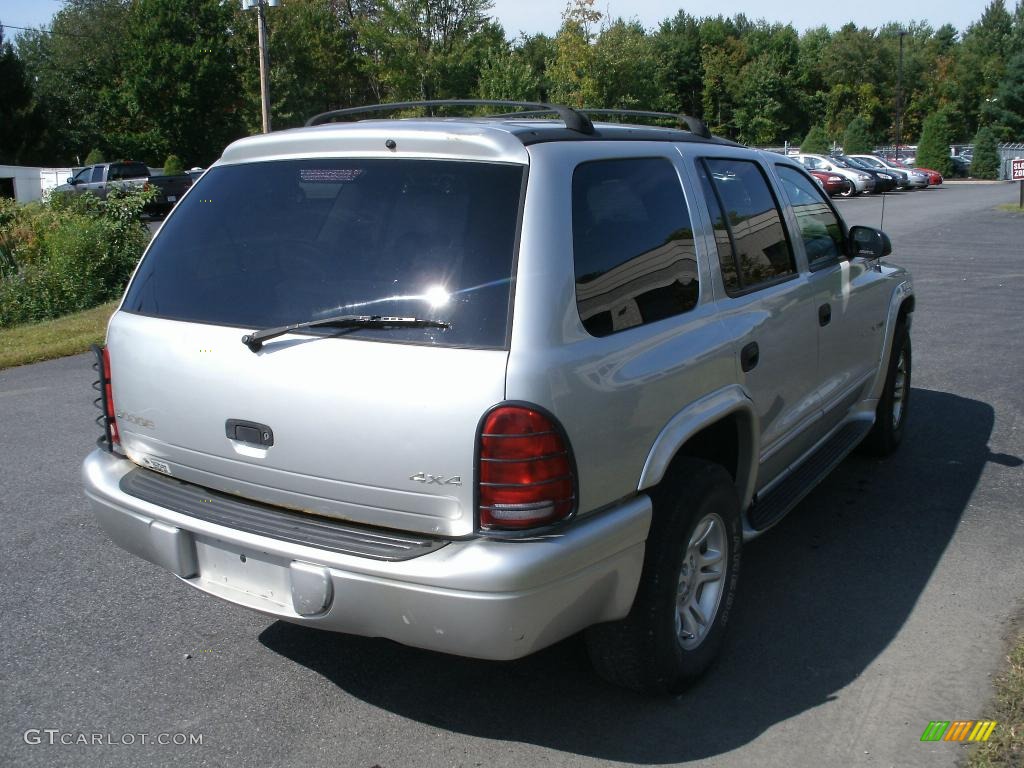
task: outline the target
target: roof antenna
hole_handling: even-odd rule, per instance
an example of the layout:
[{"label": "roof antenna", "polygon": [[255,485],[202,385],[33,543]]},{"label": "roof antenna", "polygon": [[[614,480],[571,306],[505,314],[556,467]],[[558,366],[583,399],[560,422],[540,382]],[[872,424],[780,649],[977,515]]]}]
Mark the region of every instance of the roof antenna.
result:
[{"label": "roof antenna", "polygon": [[887,193],[884,189],[882,192],[882,198],[881,213],[879,229],[884,231],[884,216],[885,202]]}]

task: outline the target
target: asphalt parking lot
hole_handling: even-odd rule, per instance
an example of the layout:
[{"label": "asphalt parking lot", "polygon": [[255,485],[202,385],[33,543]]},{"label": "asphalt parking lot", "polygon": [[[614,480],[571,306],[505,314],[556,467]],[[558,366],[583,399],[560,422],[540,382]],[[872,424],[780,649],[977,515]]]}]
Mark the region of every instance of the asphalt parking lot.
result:
[{"label": "asphalt parking lot", "polygon": [[[1024,217],[994,210],[1017,199],[1016,185],[946,184],[938,189],[886,196],[883,222],[895,245],[892,260],[912,268],[918,297],[913,329],[914,363],[911,414],[903,449],[886,462],[852,456],[781,524],[746,550],[740,604],[722,660],[691,691],[673,699],[646,699],[608,687],[591,672],[578,637],[518,662],[498,664],[460,659],[398,646],[388,641],[329,635],[279,622],[197,593],[157,567],[123,553],[97,528],[81,492],[78,467],[94,440],[90,360],[85,355],[0,372],[0,466],[0,556],[3,578],[0,606],[0,766],[339,766],[345,767],[614,765],[801,766],[954,766],[966,748],[952,743],[918,741],[929,720],[982,719],[1006,641],[1024,607],[1024,393]],[[837,202],[848,222],[879,226],[882,199],[859,198]],[[94,736],[103,743],[60,744],[61,734]],[[174,744],[179,733],[202,744]]]}]

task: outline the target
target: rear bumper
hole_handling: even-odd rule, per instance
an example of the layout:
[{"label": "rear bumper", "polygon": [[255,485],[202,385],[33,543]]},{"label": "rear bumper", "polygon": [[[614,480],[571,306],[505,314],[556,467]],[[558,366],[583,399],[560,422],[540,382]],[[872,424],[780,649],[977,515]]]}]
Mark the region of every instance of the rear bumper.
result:
[{"label": "rear bumper", "polygon": [[218,525],[138,499],[120,490],[120,479],[136,466],[128,460],[96,449],[86,458],[82,470],[85,489],[99,523],[117,545],[174,573],[181,580],[202,591],[278,618],[322,629],[394,640],[408,645],[477,658],[504,660],[525,656],[595,623],[622,618],[630,609],[640,576],[651,513],[650,499],[641,495],[606,511],[577,520],[561,534],[537,540],[501,541],[480,538],[455,541],[414,559],[388,562],[318,549]]}]

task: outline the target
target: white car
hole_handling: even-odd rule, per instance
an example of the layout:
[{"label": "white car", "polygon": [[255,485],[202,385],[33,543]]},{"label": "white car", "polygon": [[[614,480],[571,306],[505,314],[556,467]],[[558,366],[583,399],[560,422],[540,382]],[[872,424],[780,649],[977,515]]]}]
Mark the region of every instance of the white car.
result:
[{"label": "white car", "polygon": [[869,193],[874,190],[875,182],[870,174],[838,166],[832,159],[821,155],[800,153],[792,157],[810,170],[826,171],[842,176],[853,183],[853,189],[848,193],[841,193],[841,196],[847,197],[859,193]]}]

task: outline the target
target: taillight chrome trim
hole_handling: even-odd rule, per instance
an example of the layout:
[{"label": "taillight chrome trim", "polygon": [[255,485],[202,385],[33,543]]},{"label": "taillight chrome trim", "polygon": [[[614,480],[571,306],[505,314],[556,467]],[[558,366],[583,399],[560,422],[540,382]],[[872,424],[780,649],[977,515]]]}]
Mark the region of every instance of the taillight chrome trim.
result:
[{"label": "taillight chrome trim", "polygon": [[[503,539],[527,539],[553,535],[573,521],[579,512],[579,476],[574,452],[568,434],[559,420],[547,409],[534,403],[518,400],[506,400],[493,405],[484,412],[479,419],[475,435],[473,493],[474,532],[480,537]],[[486,528],[481,525],[480,509],[495,509],[490,505],[480,505],[480,486],[495,487],[526,487],[548,483],[564,482],[567,477],[572,479],[572,492],[570,496],[551,501],[555,504],[571,502],[572,506],[570,512],[560,519],[549,524],[520,529],[510,528]],[[482,461],[498,463],[523,463],[564,457],[569,464],[569,474],[536,483],[526,484],[507,484],[485,483],[480,482]],[[563,443],[565,450],[539,456],[520,459],[481,459],[481,449],[484,438],[530,438],[555,434]],[[517,407],[534,411],[544,417],[555,429],[544,432],[505,435],[484,432],[483,428],[493,411],[507,407]]]}]

